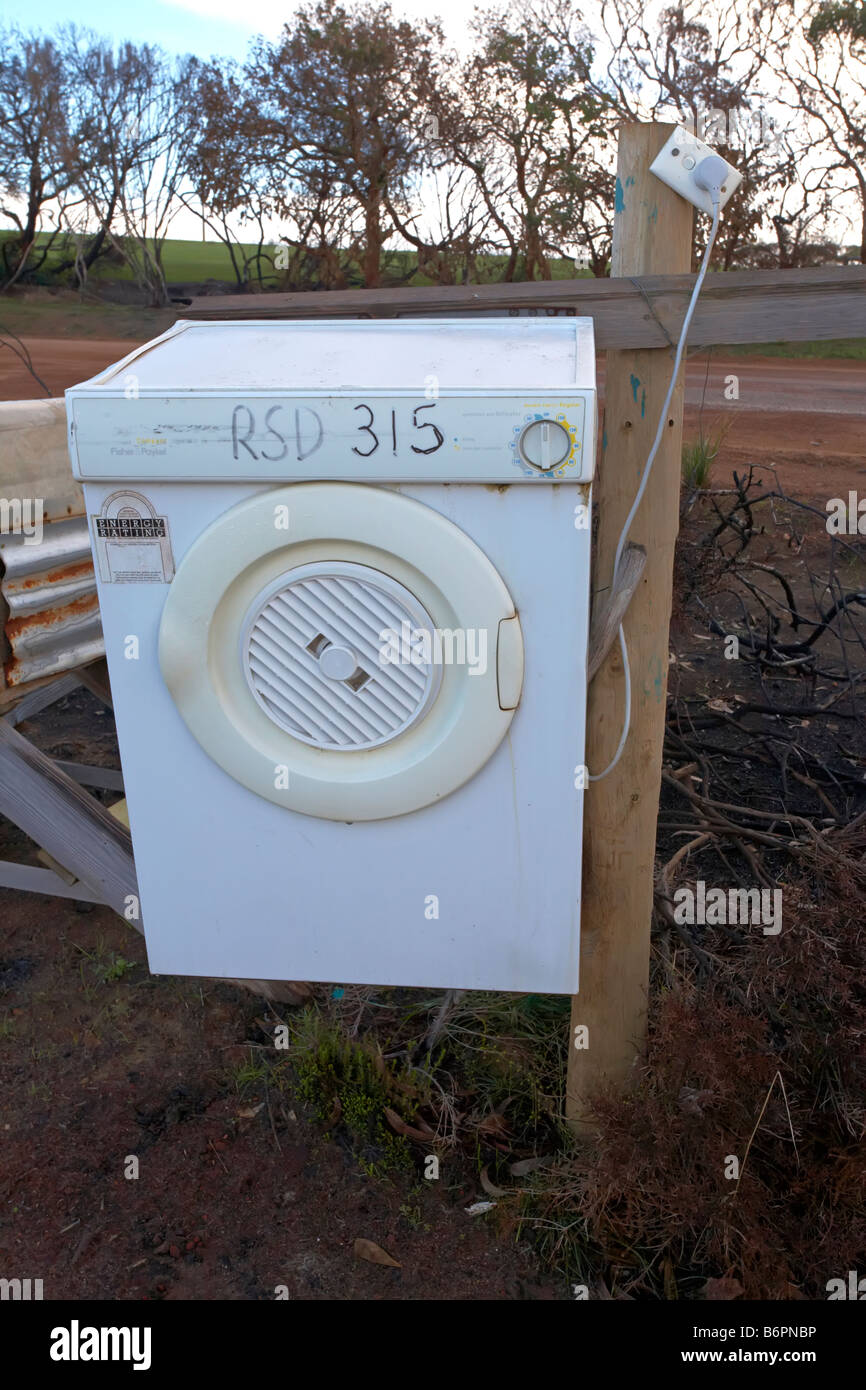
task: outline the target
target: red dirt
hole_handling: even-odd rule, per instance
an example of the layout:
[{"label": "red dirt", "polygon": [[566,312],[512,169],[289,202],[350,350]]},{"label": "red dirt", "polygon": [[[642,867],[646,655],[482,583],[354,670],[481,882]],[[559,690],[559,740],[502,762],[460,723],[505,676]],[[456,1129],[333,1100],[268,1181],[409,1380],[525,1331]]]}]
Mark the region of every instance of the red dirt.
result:
[{"label": "red dirt", "polygon": [[[87,379],[130,354],[138,344],[131,339],[85,339],[59,336],[55,338],[27,338],[22,340],[29,353],[35,370],[55,396],[60,396],[68,387]],[[45,393],[18,357],[8,351],[0,354],[0,400],[44,399]]]},{"label": "red dirt", "polygon": [[[180,1300],[274,1300],[279,1285],[299,1300],[519,1300],[566,1296],[539,1276],[529,1255],[464,1208],[485,1195],[458,1161],[443,1160],[438,1184],[411,1175],[369,1179],[339,1139],[328,1139],[291,1096],[266,1091],[261,1082],[238,1091],[231,1072],[258,1055],[265,1036],[254,1021],[266,1008],[262,1001],[220,983],[149,977],[142,941],[107,909],[81,913],[68,901],[0,890],[3,938],[0,962],[0,1128],[2,1135],[0,1270],[5,1277],[42,1278],[45,1299]],[[397,1270],[355,1258],[353,1242],[359,1237],[374,1241],[401,1263]],[[104,982],[88,957],[115,959],[115,953],[136,964],[120,979]],[[139,1160],[139,1178],[124,1176],[129,1154]]]},{"label": "red dirt", "polygon": [[[533,1257],[494,1225],[497,1213],[470,1217],[463,1208],[485,1197],[468,1162],[440,1155],[440,1180],[424,1180],[421,1146],[411,1148],[416,1171],[366,1177],[338,1124],[331,1135],[288,1090],[266,1089],[266,1080],[243,1081],[238,1070],[273,1053],[273,1025],[292,1011],[222,982],[149,976],[143,939],[109,909],[0,888],[0,1276],[43,1279],[45,1299],[182,1300],[273,1300],[278,1285],[299,1300],[521,1300],[566,1297],[566,1290],[540,1274]],[[113,719],[96,698],[81,690],[19,726],[22,733],[50,755],[102,766],[118,766]],[[36,864],[34,845],[0,816],[0,858]],[[352,1251],[357,1237],[378,1243],[401,1264],[398,1270],[362,1261]],[[139,1178],[124,1176],[129,1154],[139,1159]]]}]

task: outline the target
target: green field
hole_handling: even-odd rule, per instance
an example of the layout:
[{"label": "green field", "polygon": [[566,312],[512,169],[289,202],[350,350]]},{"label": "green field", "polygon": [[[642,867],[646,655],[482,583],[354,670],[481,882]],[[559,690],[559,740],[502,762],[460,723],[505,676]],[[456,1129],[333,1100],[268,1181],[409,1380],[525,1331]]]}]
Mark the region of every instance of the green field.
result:
[{"label": "green field", "polygon": [[[209,279],[235,283],[235,276],[227,245],[218,241],[167,239],[163,248],[163,267],[168,283],[205,281]],[[94,284],[110,281],[133,281],[132,271],[118,255],[99,259],[90,273],[89,280]],[[71,257],[70,247],[58,238],[54,243],[45,262],[35,274],[39,284],[49,284],[57,267]],[[386,252],[388,263],[401,278],[411,266],[415,253],[405,250]],[[274,243],[265,243],[262,249],[262,277],[267,281],[277,282],[281,277],[279,272],[272,272],[268,260],[274,253]],[[561,258],[552,262],[553,279],[573,278],[575,274],[572,262]],[[479,257],[479,265],[482,275],[489,269],[491,279],[495,279],[497,267],[504,263],[504,256]],[[252,243],[242,243],[234,249],[238,264],[242,268],[244,258],[254,259],[258,247]],[[13,234],[8,231],[0,231],[0,241]],[[432,282],[419,275],[416,283],[427,284]],[[41,235],[37,240],[37,247],[47,239]],[[589,275],[589,271],[581,271],[578,275]],[[256,268],[251,264],[251,274]]]},{"label": "green field", "polygon": [[[166,277],[169,282],[198,281],[209,279],[234,281],[235,277],[227,247],[222,242],[168,239],[164,244],[163,261]],[[118,257],[111,256],[99,259],[90,273],[90,280],[95,283],[114,280],[131,281],[133,277],[129,267]],[[38,283],[47,283],[57,266],[70,258],[70,247],[58,238],[52,246],[46,261],[36,272]],[[252,255],[256,248],[251,244],[240,248],[248,255]],[[11,231],[1,231],[0,241],[12,235]],[[37,248],[48,239],[39,235],[36,242]]]}]

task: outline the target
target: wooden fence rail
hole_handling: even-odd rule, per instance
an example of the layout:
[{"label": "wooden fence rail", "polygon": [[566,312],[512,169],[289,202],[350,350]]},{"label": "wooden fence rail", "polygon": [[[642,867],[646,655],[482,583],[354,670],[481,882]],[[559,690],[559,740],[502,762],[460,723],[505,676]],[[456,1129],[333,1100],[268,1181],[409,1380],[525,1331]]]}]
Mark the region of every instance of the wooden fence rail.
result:
[{"label": "wooden fence rail", "polygon": [[[565,313],[594,318],[596,343],[600,349],[657,349],[676,342],[696,276],[683,274],[486,285],[295,293],[266,293],[196,298],[182,313],[185,318],[203,320],[429,316],[488,314]],[[726,272],[708,275],[689,334],[689,347],[866,337],[866,265],[799,270]]]}]

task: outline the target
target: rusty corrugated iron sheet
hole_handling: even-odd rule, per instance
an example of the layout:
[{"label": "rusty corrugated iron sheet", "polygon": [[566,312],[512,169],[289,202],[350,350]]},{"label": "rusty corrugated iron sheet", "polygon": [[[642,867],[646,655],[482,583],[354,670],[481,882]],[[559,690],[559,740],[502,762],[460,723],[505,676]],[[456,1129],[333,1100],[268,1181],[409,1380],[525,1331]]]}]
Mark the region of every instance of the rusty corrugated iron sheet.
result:
[{"label": "rusty corrugated iron sheet", "polygon": [[0,593],[2,597],[6,646],[4,665],[5,684],[12,687],[69,670],[105,654],[86,517],[81,516],[46,524],[39,544],[29,543],[25,535],[0,536]]},{"label": "rusty corrugated iron sheet", "polygon": [[71,472],[66,443],[66,414],[62,398],[43,401],[0,402],[0,496],[32,504],[45,523],[40,543],[31,545],[22,534],[0,534],[0,687],[16,686],[64,672],[104,654],[82,491]]}]

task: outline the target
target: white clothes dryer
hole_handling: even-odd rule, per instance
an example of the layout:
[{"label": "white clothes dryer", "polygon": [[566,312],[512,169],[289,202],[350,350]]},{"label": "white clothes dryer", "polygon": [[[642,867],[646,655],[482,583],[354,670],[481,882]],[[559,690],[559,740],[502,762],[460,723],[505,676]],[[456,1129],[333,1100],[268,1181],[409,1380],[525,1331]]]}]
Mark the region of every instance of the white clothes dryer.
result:
[{"label": "white clothes dryer", "polygon": [[72,469],[84,484],[150,966],[157,973],[559,992],[577,991],[583,767],[590,551],[589,506],[595,444],[595,361],[591,320],[553,319],[183,323],[67,395]]}]

